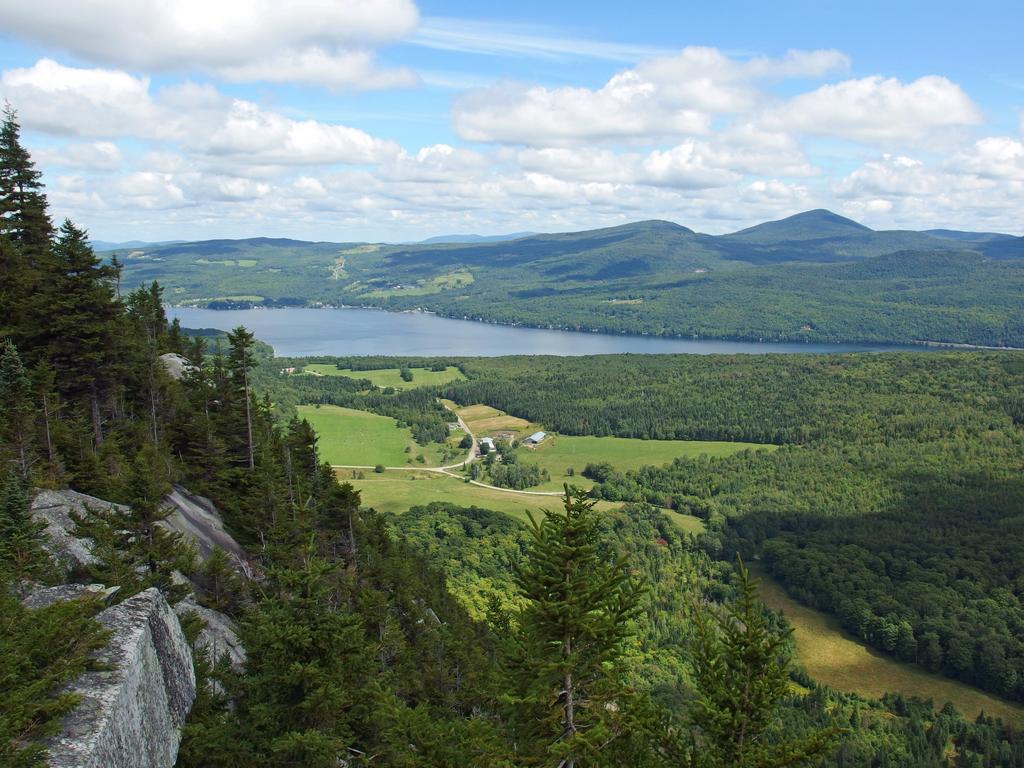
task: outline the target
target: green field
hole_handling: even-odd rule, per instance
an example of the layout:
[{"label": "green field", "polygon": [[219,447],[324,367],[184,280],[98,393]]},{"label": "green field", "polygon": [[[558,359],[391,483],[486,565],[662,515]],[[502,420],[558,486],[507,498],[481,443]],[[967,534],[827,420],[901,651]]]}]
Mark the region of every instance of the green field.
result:
[{"label": "green field", "polygon": [[[415,506],[424,505],[435,501],[446,502],[468,507],[475,506],[500,512],[522,521],[527,521],[527,509],[537,517],[543,509],[558,509],[561,504],[560,498],[553,496],[538,496],[495,490],[470,484],[449,475],[424,471],[388,470],[380,474],[370,471],[336,470],[339,481],[352,483],[361,493],[363,505],[388,513],[400,514]],[[665,510],[666,516],[686,533],[701,533],[704,529],[703,522],[697,518]],[[620,507],[617,502],[598,501],[595,509],[603,511]],[[360,474],[362,478],[353,477]]]},{"label": "green field", "polygon": [[332,464],[401,466],[424,450],[416,445],[408,428],[397,428],[395,419],[357,410],[328,405],[316,406],[305,405],[297,407],[300,417],[307,419],[318,435],[318,448],[322,459]]},{"label": "green field", "polygon": [[413,381],[407,382],[400,378],[399,368],[387,369],[361,370],[355,371],[346,369],[342,370],[337,369],[335,365],[327,364],[311,364],[304,367],[305,372],[326,376],[342,376],[355,379],[368,379],[377,387],[391,387],[398,390],[402,390],[425,386],[440,385],[462,380],[466,378],[458,368],[449,366],[445,371],[432,371],[422,368],[413,368]]},{"label": "green field", "polygon": [[[717,457],[729,455],[747,449],[775,450],[775,446],[736,442],[662,440],[646,440],[629,438],[551,435],[536,448],[520,447],[517,451],[520,461],[538,464],[552,475],[550,482],[538,487],[539,490],[560,489],[563,483],[570,482],[588,488],[594,483],[580,474],[588,463],[608,462],[619,471],[634,470],[646,465],[663,466],[678,457],[691,457],[702,455]],[[566,471],[571,468],[576,474],[570,477]]]},{"label": "green field", "polygon": [[[353,479],[353,472],[349,470],[338,470],[337,475],[342,482],[351,482],[361,493],[364,506],[399,515],[412,507],[436,501],[447,502],[463,506],[476,506],[498,511],[520,520],[527,520],[526,510],[532,510],[536,516],[542,508],[556,509],[562,504],[558,497],[536,496],[500,491],[469,484],[460,479],[434,472],[391,470],[378,474],[371,471],[362,471],[363,479]],[[601,510],[614,509],[618,504],[600,501],[596,508]]]},{"label": "green field", "polygon": [[757,570],[762,598],[769,607],[783,612],[793,628],[796,647],[796,661],[816,680],[838,690],[877,698],[888,692],[897,692],[932,700],[939,709],[949,700],[967,717],[973,720],[981,710],[1018,725],[1024,724],[1024,706],[1000,699],[965,684],[926,672],[918,667],[902,663],[869,648],[843,630],[836,619],[801,605],[789,597],[781,585]]}]

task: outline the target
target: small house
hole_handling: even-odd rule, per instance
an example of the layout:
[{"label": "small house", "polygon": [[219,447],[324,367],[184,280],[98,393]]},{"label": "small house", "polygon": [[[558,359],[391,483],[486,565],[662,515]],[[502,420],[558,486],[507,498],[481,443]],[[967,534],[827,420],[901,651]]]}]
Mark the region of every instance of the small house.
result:
[{"label": "small house", "polygon": [[543,431],[539,431],[522,440],[523,445],[537,445],[546,439],[546,432]]},{"label": "small house", "polygon": [[483,454],[494,452],[496,449],[495,443],[491,437],[484,437],[479,440],[480,449]]}]

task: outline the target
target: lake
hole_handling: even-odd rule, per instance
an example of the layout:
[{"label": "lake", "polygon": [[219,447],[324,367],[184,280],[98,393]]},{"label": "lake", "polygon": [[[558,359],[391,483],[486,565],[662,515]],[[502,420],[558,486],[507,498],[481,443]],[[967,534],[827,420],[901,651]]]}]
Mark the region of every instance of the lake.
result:
[{"label": "lake", "polygon": [[563,331],[508,326],[445,318],[427,313],[399,313],[357,308],[321,309],[295,308],[235,310],[216,310],[182,307],[169,307],[169,318],[178,318],[183,327],[228,330],[243,325],[259,339],[272,345],[279,356],[344,356],[375,355],[398,356],[494,356],[519,354],[568,356],[619,353],[761,354],[774,353],[830,353],[923,348],[841,344],[764,343],[682,339]]}]

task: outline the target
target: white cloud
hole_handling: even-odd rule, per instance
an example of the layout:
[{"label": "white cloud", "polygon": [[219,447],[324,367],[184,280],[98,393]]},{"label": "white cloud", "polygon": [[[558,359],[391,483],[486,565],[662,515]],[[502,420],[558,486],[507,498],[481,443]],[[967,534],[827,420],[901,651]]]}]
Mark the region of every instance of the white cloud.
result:
[{"label": "white cloud", "polygon": [[893,78],[875,76],[823,86],[812,92],[798,95],[765,117],[766,125],[805,134],[844,138],[872,144],[903,144],[925,140],[939,132],[976,126],[982,121],[980,110],[958,85],[941,76],[925,76],[906,84]]},{"label": "white cloud", "polygon": [[37,164],[102,172],[116,171],[122,167],[124,160],[122,153],[115,143],[105,141],[88,143],[70,143],[58,148],[47,148],[33,153],[33,159]]},{"label": "white cloud", "polygon": [[433,49],[493,56],[530,57],[545,59],[585,58],[621,62],[630,62],[666,54],[665,50],[654,47],[566,37],[550,29],[535,25],[525,25],[506,22],[497,23],[456,18],[432,17],[424,20],[411,39],[414,44]]},{"label": "white cloud", "polygon": [[[210,72],[245,80],[290,81],[356,88],[366,88],[410,84],[409,72],[376,71],[370,52],[374,46],[395,42],[407,36],[418,23],[418,12],[411,0],[292,0],[286,3],[275,0],[99,0],[69,3],[64,0],[0,0],[5,33],[64,49],[87,60],[115,66],[151,71]],[[277,72],[260,61],[284,65]]]},{"label": "white cloud", "polygon": [[454,122],[460,137],[472,141],[543,146],[575,145],[580,143],[647,138],[651,136],[702,134],[710,130],[710,116],[696,110],[667,108],[658,103],[655,85],[642,80],[634,71],[617,75],[599,90],[571,87],[551,89],[540,86],[529,88],[507,85],[471,92],[458,100],[455,107]]},{"label": "white cloud", "polygon": [[188,144],[203,153],[219,158],[231,158],[252,164],[298,165],[346,163],[361,164],[378,162],[399,152],[399,147],[394,143],[375,138],[360,130],[345,126],[327,124],[311,120],[297,121],[272,112],[267,112],[250,102],[236,100],[210,135],[191,136]]},{"label": "white cloud", "polygon": [[30,128],[56,134],[109,137],[120,136],[136,136],[142,138],[161,138],[175,131],[176,117],[152,101],[149,92],[149,79],[114,70],[65,67],[50,59],[41,59],[31,67],[6,70],[0,78],[0,86],[4,98],[16,106],[23,124]]},{"label": "white cloud", "polygon": [[228,99],[211,86],[183,83],[151,95],[149,81],[116,70],[71,68],[43,58],[32,67],[5,71],[0,79],[1,94],[17,107],[23,126],[43,132],[107,138],[130,137],[178,144],[197,158],[205,158],[212,164],[268,166],[350,163],[354,164],[375,163],[397,155],[401,148],[393,142],[380,139],[352,127],[309,120],[297,120],[266,110],[251,102]]},{"label": "white cloud", "polygon": [[410,181],[430,183],[447,182],[453,179],[486,176],[489,172],[489,160],[481,154],[471,150],[458,149],[446,144],[438,144],[422,148],[413,154],[402,151],[394,156],[390,161],[382,166],[378,174],[380,178],[399,181]]},{"label": "white cloud", "polygon": [[119,179],[115,185],[115,190],[122,198],[121,203],[148,209],[178,208],[189,205],[182,190],[169,174],[160,174],[152,172],[134,172]]},{"label": "white cloud", "polygon": [[312,83],[338,88],[357,87],[362,90],[369,90],[415,86],[419,81],[419,77],[407,68],[380,70],[375,66],[375,58],[371,51],[359,50],[334,53],[319,47],[311,47],[301,51],[290,51],[257,59],[241,64],[223,67],[219,72],[229,80],[285,83],[289,82]]},{"label": "white cloud", "polygon": [[717,167],[711,162],[712,158],[704,153],[701,146],[692,139],[666,151],[654,151],[644,160],[643,169],[645,177],[652,183],[686,189],[699,189],[722,186],[739,181],[742,176],[734,172]]},{"label": "white cloud", "polygon": [[565,146],[591,142],[635,142],[709,134],[714,116],[735,114],[753,109],[764,99],[756,84],[760,79],[818,75],[849,66],[848,58],[836,51],[790,52],[782,59],[759,58],[743,61],[730,58],[715,48],[687,47],[676,55],[657,57],[613,76],[600,88],[525,86],[508,83],[468,92],[454,104],[455,129],[463,138],[474,141],[541,146]]},{"label": "white cloud", "polygon": [[937,227],[1019,232],[1019,202],[1024,191],[1024,146],[1010,139],[996,137],[982,140],[950,158],[929,162],[903,155],[888,155],[866,162],[835,185],[835,192],[841,202],[843,212],[877,226],[918,228]]},{"label": "white cloud", "polygon": [[954,154],[948,163],[949,167],[964,173],[969,173],[985,179],[1007,179],[1024,181],[1024,142],[1008,137],[995,136],[981,139],[969,148]]}]

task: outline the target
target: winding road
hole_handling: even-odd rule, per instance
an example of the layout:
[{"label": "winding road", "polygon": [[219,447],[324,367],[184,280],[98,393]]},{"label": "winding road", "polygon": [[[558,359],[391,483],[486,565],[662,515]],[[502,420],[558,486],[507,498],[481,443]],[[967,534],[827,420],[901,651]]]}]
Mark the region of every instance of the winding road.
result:
[{"label": "winding road", "polygon": [[[467,479],[451,470],[459,469],[475,461],[480,457],[477,439],[460,415],[445,403],[444,406],[454,415],[459,425],[472,439],[472,444],[466,457],[461,461],[440,467],[404,466],[384,467],[388,470],[430,472],[446,475],[463,481]],[[506,493],[537,496],[560,497],[564,494],[558,491],[532,491],[511,489],[487,484],[477,480],[468,480],[470,484],[489,489]],[[374,470],[376,466],[358,465],[342,465],[332,464],[332,469]]]}]

